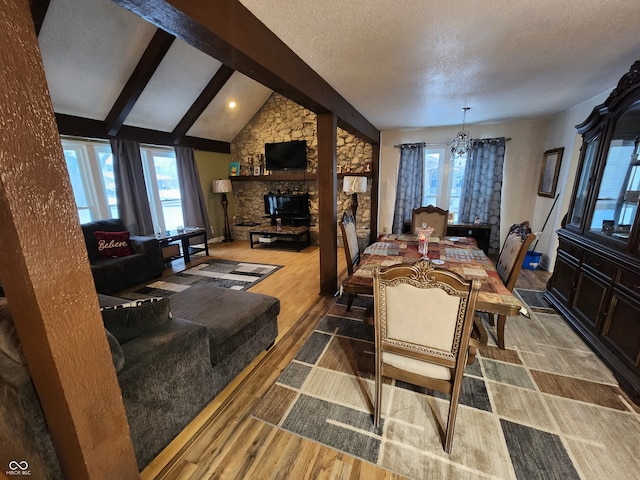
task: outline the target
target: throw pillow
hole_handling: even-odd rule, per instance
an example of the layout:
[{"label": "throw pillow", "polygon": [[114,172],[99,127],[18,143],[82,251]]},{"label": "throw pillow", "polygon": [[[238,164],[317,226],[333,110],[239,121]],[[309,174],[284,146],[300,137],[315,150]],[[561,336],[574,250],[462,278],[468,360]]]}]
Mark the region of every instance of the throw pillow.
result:
[{"label": "throw pillow", "polygon": [[98,253],[101,258],[110,258],[127,256],[134,254],[129,241],[130,233],[127,231],[117,232],[95,231],[94,234],[98,244]]},{"label": "throw pillow", "polygon": [[169,322],[171,317],[169,306],[169,300],[165,298],[149,298],[151,299],[138,300],[115,306],[116,307],[102,307],[101,311],[105,328],[122,344],[147,332]]}]

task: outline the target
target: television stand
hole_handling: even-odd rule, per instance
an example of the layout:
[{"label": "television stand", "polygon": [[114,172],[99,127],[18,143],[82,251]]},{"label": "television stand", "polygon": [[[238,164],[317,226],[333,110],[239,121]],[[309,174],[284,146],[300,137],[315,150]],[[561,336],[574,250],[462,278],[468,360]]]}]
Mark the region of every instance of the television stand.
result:
[{"label": "television stand", "polygon": [[260,245],[266,247],[294,248],[298,252],[302,249],[310,246],[309,226],[283,226],[279,231],[276,226],[264,225],[253,228],[249,232],[250,245],[252,249],[256,245]]}]

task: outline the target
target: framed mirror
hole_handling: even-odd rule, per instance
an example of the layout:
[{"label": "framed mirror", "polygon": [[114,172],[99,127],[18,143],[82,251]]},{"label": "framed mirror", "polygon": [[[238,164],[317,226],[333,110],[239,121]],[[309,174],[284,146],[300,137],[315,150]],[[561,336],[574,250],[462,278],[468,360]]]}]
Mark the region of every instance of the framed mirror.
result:
[{"label": "framed mirror", "polygon": [[544,154],[539,184],[538,193],[539,196],[548,197],[554,197],[555,195],[560,167],[564,148],[562,147],[554,149],[547,150]]}]

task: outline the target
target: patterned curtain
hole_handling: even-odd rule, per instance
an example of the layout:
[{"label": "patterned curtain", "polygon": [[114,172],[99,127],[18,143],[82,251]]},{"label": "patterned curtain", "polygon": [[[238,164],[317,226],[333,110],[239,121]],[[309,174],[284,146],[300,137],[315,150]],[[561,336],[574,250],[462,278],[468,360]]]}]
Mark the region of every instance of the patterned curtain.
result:
[{"label": "patterned curtain", "polygon": [[111,139],[111,146],[114,158],[114,174],[119,216],[132,235],[154,235],[154,230],[144,177],[139,143],[133,141],[117,139]]},{"label": "patterned curtain", "polygon": [[505,154],[505,137],[491,139],[474,140],[466,165],[465,173],[462,185],[459,210],[459,223],[473,223],[476,217],[480,217],[480,222],[491,225],[491,233],[489,253],[497,253],[500,249],[500,219],[501,195],[503,176],[503,166]]},{"label": "patterned curtain", "polygon": [[[192,148],[186,147],[175,147],[176,159],[182,203],[183,217],[185,226],[198,227],[205,228],[208,237],[210,231],[208,217],[198,172]],[[193,239],[195,243],[199,243],[199,239]]]},{"label": "patterned curtain", "polygon": [[399,234],[403,232],[404,224],[411,221],[412,209],[422,206],[424,166],[424,143],[417,144],[404,144],[400,146],[401,152],[399,166],[398,180],[393,221],[392,232]]}]

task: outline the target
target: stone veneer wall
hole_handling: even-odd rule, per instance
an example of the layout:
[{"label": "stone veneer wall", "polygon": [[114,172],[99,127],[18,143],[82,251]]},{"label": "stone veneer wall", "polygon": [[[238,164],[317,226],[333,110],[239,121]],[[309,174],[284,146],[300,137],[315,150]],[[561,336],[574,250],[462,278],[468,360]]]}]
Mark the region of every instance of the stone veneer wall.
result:
[{"label": "stone veneer wall", "polygon": [[[239,162],[242,175],[249,175],[251,158],[257,164],[260,155],[264,154],[264,143],[307,140],[307,171],[311,177],[317,173],[317,131],[316,114],[275,92],[260,110],[231,143],[231,161]],[[255,181],[237,181],[233,183],[235,202],[236,221],[241,217],[244,222],[265,222],[263,195],[272,192],[290,193],[297,191],[310,194],[310,210],[312,227],[318,223],[318,210],[317,181],[313,179],[308,180],[270,181],[268,175],[258,177]],[[337,163],[340,170],[353,174],[364,173],[366,164],[372,162],[372,145],[339,128],[338,127],[337,138]],[[358,228],[368,228],[370,224],[371,208],[371,183],[369,180],[367,192],[358,195],[359,205],[357,213]],[[342,192],[342,181],[338,180],[338,195],[337,202],[338,218],[345,211],[351,212],[351,196]]]}]

